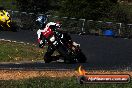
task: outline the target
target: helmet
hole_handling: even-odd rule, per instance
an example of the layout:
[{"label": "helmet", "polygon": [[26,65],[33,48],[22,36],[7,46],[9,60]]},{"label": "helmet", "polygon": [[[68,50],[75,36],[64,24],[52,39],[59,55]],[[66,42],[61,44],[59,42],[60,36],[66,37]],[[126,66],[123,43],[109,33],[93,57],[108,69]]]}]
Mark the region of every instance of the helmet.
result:
[{"label": "helmet", "polygon": [[47,16],[38,16],[36,20],[40,26],[41,28],[45,27],[47,20]]}]

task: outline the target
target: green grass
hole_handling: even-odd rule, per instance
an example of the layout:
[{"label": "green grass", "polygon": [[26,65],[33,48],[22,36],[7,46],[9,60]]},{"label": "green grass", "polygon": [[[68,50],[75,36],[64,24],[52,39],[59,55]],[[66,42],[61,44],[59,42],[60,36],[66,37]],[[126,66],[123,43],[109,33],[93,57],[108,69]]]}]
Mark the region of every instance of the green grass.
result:
[{"label": "green grass", "polygon": [[6,9],[17,10],[16,4],[16,0],[0,0],[0,6],[2,6]]},{"label": "green grass", "polygon": [[27,45],[15,43],[0,41],[0,62],[10,62],[25,61],[30,61],[35,60],[33,61],[39,60],[43,60],[43,54],[45,53],[46,49],[42,49],[37,46],[29,45]]},{"label": "green grass", "polygon": [[[39,61],[39,60],[43,61],[43,57],[47,49],[48,48],[40,48],[37,46],[35,46],[31,44],[27,45],[18,43],[8,42],[4,41],[0,41],[0,62],[12,62],[27,61]],[[57,55],[59,53],[55,52],[54,51],[53,55]]]},{"label": "green grass", "polygon": [[76,77],[68,78],[48,78],[41,77],[37,78],[33,78],[20,80],[10,80],[4,81],[6,80],[0,81],[0,88],[132,88],[132,81],[131,83],[123,84],[81,84],[77,83],[77,81]]}]

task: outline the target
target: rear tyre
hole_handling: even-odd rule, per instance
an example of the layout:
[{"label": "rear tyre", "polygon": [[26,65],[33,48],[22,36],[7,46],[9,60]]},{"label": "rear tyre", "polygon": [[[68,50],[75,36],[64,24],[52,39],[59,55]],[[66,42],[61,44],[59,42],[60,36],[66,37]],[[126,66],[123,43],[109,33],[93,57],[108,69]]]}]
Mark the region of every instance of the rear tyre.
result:
[{"label": "rear tyre", "polygon": [[77,59],[79,63],[85,63],[87,60],[86,56],[81,52],[80,51],[77,55]]},{"label": "rear tyre", "polygon": [[77,62],[74,55],[70,54],[68,56],[67,54],[64,60],[65,63],[70,64],[75,64]]}]

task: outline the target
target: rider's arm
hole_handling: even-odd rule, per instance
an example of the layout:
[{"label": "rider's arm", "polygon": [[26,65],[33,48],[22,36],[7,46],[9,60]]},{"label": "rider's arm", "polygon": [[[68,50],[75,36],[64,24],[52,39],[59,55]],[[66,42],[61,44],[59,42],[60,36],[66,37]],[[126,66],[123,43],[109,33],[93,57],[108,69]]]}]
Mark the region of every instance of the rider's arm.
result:
[{"label": "rider's arm", "polygon": [[37,31],[38,39],[39,47],[42,48],[44,47],[45,43],[44,38],[42,38],[42,34],[43,30],[39,30]]},{"label": "rider's arm", "polygon": [[40,43],[41,39],[41,31],[40,28],[37,32],[38,39],[38,43]]}]

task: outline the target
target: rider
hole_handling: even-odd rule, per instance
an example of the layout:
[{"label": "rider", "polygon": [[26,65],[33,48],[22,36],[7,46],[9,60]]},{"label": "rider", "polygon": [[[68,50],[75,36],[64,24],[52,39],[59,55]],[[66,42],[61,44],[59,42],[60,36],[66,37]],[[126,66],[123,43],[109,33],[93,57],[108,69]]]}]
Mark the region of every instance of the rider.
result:
[{"label": "rider", "polygon": [[[40,27],[41,28],[37,31],[38,39],[39,47],[42,48],[43,48],[46,43],[47,43],[47,39],[46,39],[53,30],[50,29],[55,29],[55,28],[59,29],[61,26],[61,24],[57,22],[58,23],[52,22],[47,23],[47,16],[39,16],[36,21],[39,23]],[[58,58],[59,57],[51,56],[55,50],[55,49],[52,45],[48,45],[48,47],[47,51],[44,56],[44,59],[45,63],[48,63],[54,60],[57,60]],[[45,36],[43,36],[44,33]]]},{"label": "rider", "polygon": [[[50,34],[50,32],[52,32],[52,30],[49,30],[54,28],[60,28],[61,26],[58,22],[57,23],[54,23],[54,22],[49,22],[49,23],[47,23],[47,16],[39,16],[36,21],[39,23],[40,26],[40,29],[37,31],[37,35],[38,35],[38,42],[39,42],[39,47],[41,47],[42,48],[44,44],[43,43],[44,43],[42,38],[42,33],[44,33],[47,34],[46,37],[48,37],[48,34]],[[47,24],[46,24],[47,23]],[[46,41],[46,40],[45,40]],[[42,44],[43,44],[43,45]]]},{"label": "rider", "polygon": [[[47,16],[39,16],[36,21],[39,22],[40,26],[40,28],[37,32],[38,38],[39,47],[41,48],[45,47],[44,46],[47,42],[47,38],[48,38],[50,33],[52,33],[52,31],[58,31],[59,30],[60,32],[61,23],[60,22],[56,22],[55,24],[55,22],[51,22],[47,23]],[[53,45],[48,45],[48,47],[47,51],[44,56],[44,59],[45,63],[48,63],[54,60],[56,60],[60,57],[52,56],[51,56],[54,52],[56,50],[55,47],[51,46]],[[67,37],[63,38],[64,41],[68,41],[76,45],[79,45],[77,43],[73,42],[72,41],[70,37],[71,36],[68,36],[65,34]],[[57,30],[54,30],[55,29]],[[43,36],[44,35],[46,36]]]}]

